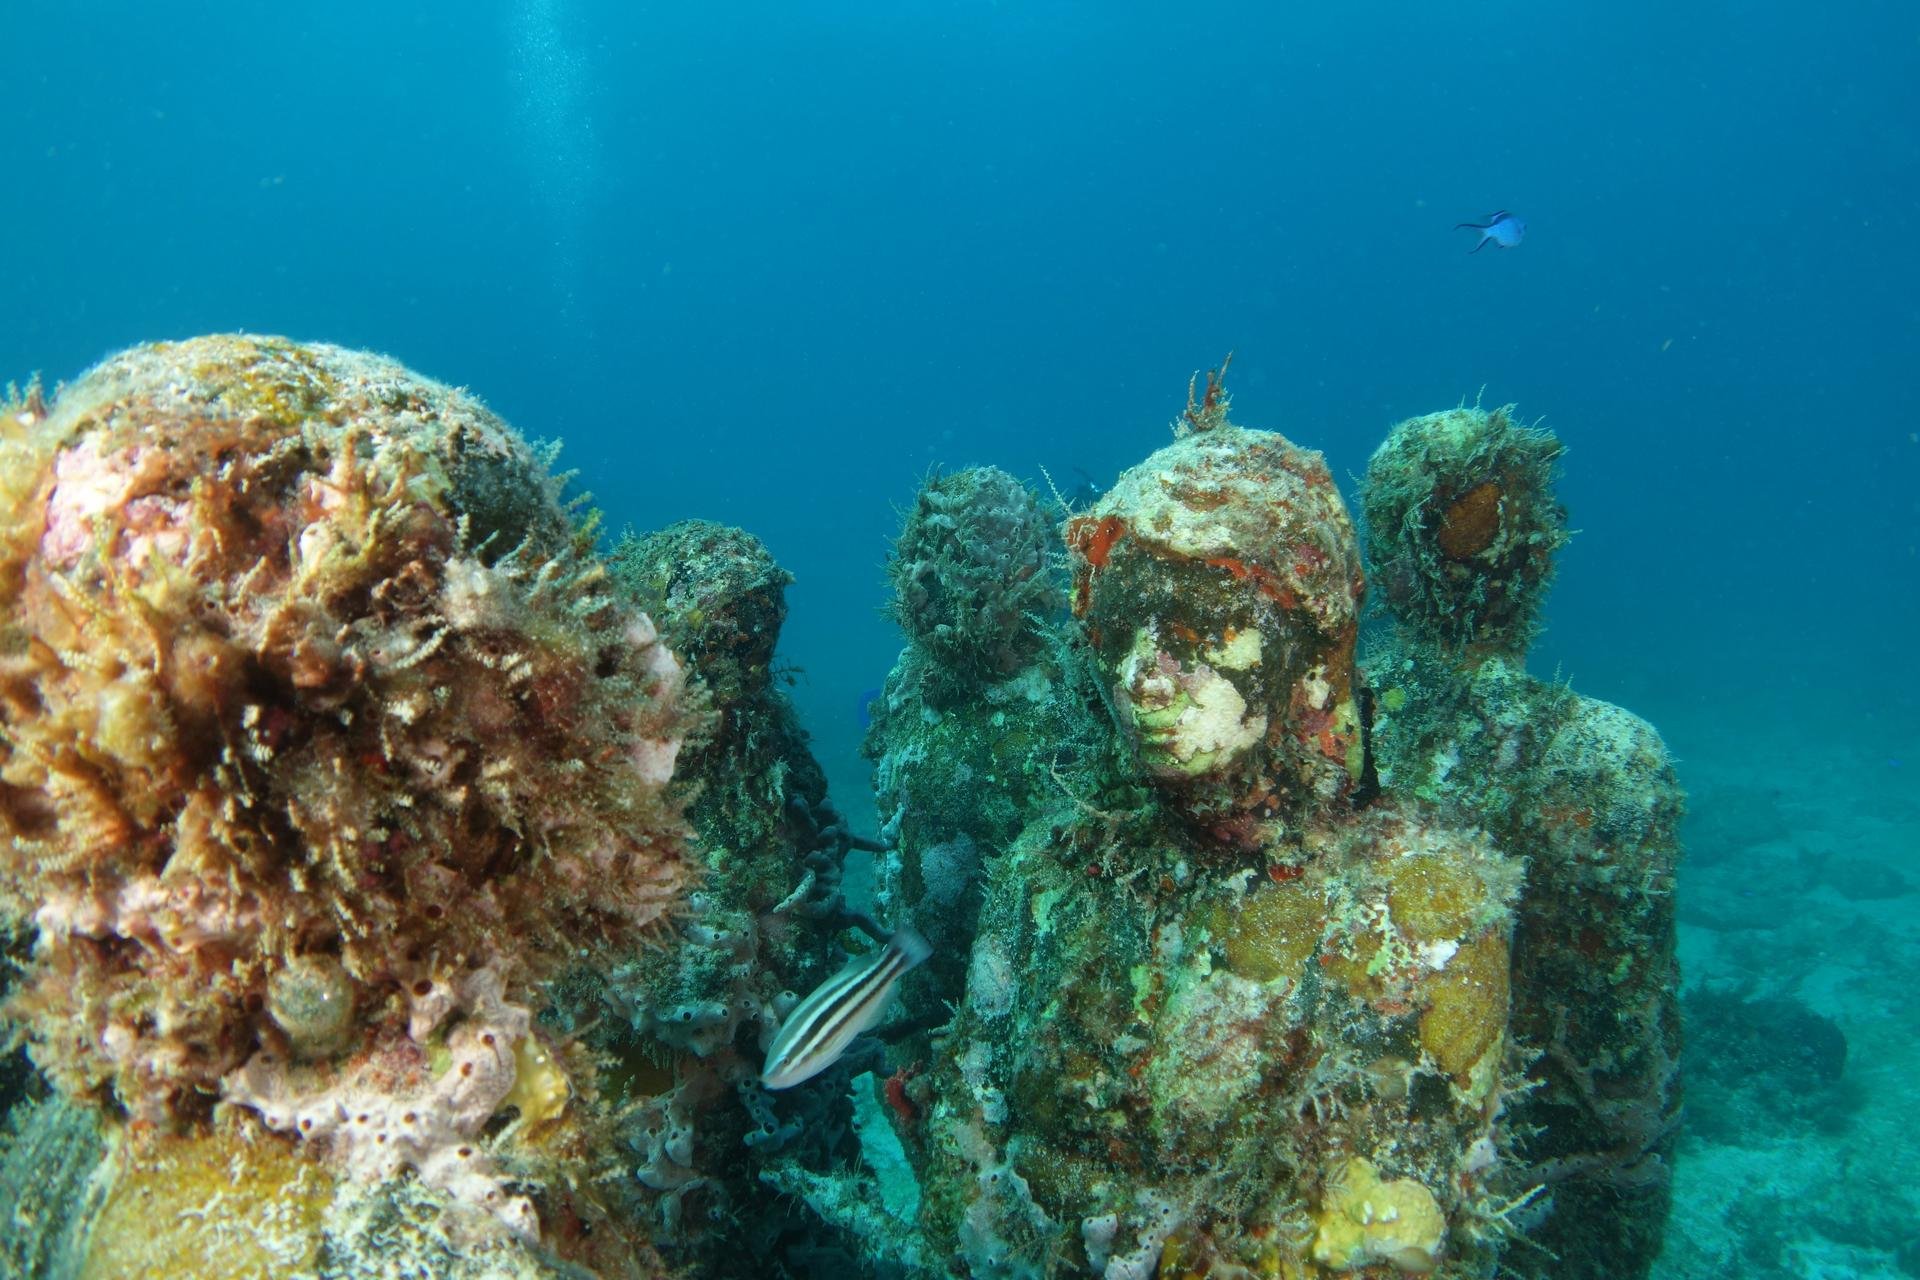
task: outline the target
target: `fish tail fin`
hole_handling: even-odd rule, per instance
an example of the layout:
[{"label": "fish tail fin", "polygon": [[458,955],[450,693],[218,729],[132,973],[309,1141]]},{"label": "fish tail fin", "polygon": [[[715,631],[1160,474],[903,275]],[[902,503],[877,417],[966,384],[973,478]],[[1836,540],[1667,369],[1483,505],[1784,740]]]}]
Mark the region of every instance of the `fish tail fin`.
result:
[{"label": "fish tail fin", "polygon": [[932,953],[931,945],[916,931],[910,927],[903,925],[896,930],[889,941],[888,946],[899,953],[905,960],[907,970],[915,967],[930,957]]}]

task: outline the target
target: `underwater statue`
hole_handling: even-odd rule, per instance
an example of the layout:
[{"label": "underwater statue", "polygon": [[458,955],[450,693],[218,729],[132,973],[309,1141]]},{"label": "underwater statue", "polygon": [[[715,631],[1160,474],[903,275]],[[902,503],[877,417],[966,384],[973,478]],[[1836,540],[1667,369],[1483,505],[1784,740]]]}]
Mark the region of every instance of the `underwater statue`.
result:
[{"label": "underwater statue", "polygon": [[[118,1179],[107,1193],[84,1273],[161,1275],[181,1266],[234,1272],[318,1254],[322,1205],[344,1242],[386,1194],[446,1206],[446,1248],[513,1251],[548,1234],[523,1181],[571,1157],[582,1141],[565,1045],[534,1023],[542,987],[588,952],[615,954],[647,944],[679,913],[697,870],[671,777],[703,714],[650,618],[614,597],[538,454],[475,400],[378,356],[269,338],[226,336],[134,348],[101,364],[42,408],[31,395],[0,435],[0,561],[4,561],[0,758],[0,912],[35,932],[29,962],[6,1007],[42,1072],[66,1096],[106,1107]],[[208,1223],[204,1233],[101,1229],[145,1220]],[[238,1177],[225,1199],[248,1241],[202,1207]],[[301,1206],[270,1223],[252,1219],[274,1203]],[[487,1128],[502,1113],[515,1118],[510,1136]]]},{"label": "underwater statue", "polygon": [[[378,356],[276,338],[224,335],[121,352],[54,396],[10,394],[0,434],[0,976],[22,1054],[0,1060],[0,1220],[0,1272],[29,1278],[404,1274],[441,1280],[583,1277],[1023,1277],[1645,1276],[1665,1221],[1679,1081],[1671,886],[1681,799],[1657,733],[1627,713],[1526,675],[1523,662],[1566,525],[1551,490],[1559,444],[1497,412],[1463,408],[1397,426],[1367,470],[1364,543],[1320,454],[1231,422],[1220,376],[1192,388],[1172,441],[1064,519],[995,467],[931,476],[906,515],[889,569],[906,647],[869,712],[881,839],[858,838],[833,806],[774,662],[789,576],[750,533],[695,519],[603,545],[540,451],[473,399]],[[854,856],[872,857],[873,889],[851,889]]]},{"label": "underwater statue", "polygon": [[1504,1265],[1514,1274],[1564,1280],[1645,1275],[1658,1253],[1671,1199],[1671,1162],[1679,1123],[1681,1038],[1673,894],[1684,800],[1663,742],[1654,727],[1625,710],[1529,675],[1523,663],[1567,528],[1552,486],[1562,447],[1550,434],[1514,423],[1510,409],[1460,408],[1399,423],[1369,462],[1362,494],[1374,580],[1393,620],[1366,645],[1364,666],[1376,691],[1372,738],[1381,784],[1460,812],[1529,864],[1515,923],[1512,1029],[1531,1054],[1528,1091],[1512,1104],[1516,1162],[1544,1194],[1523,1216],[1532,1248],[1513,1250]]},{"label": "underwater statue", "polygon": [[845,1098],[805,1098],[777,1112],[757,1079],[759,1055],[789,1004],[841,959],[839,862],[856,842],[836,815],[771,664],[788,578],[749,534],[692,521],[595,553],[595,528],[538,451],[476,400],[377,355],[232,334],[140,347],[110,358],[49,401],[35,388],[9,399],[0,438],[0,935],[13,971],[5,1010],[38,1072],[6,1071],[13,1113],[0,1143],[0,1215],[16,1225],[0,1241],[0,1273],[28,1277],[408,1274],[441,1277],[759,1274],[827,1229],[758,1179],[768,1159],[845,1160]]},{"label": "underwater statue", "polygon": [[[1444,732],[1480,745],[1518,705],[1493,705],[1476,731],[1457,714],[1472,701],[1461,651],[1496,640],[1520,655],[1564,528],[1544,486],[1557,448],[1535,436],[1446,438],[1462,449],[1407,509],[1373,514],[1387,470],[1370,473],[1369,514],[1429,557],[1407,566],[1374,524],[1375,571],[1407,575],[1407,632],[1432,636],[1420,651],[1358,651],[1363,586],[1359,543],[1322,458],[1273,434],[1234,427],[1220,381],[1211,374],[1163,448],[1066,523],[1072,621],[1032,620],[1048,643],[1022,671],[974,675],[972,694],[920,644],[902,654],[870,737],[893,855],[886,905],[965,948],[966,959],[909,982],[893,1115],[916,1172],[926,1263],[958,1276],[1491,1276],[1566,1249],[1570,1275],[1645,1275],[1666,1202],[1622,1190],[1661,1186],[1674,1099],[1670,882],[1677,794],[1656,737],[1623,713],[1530,684],[1531,706],[1559,706],[1558,732],[1438,786],[1408,759]],[[1542,804],[1529,826],[1493,809],[1475,783]],[[1012,805],[989,819],[955,800],[983,786]],[[960,576],[978,581],[992,556],[982,538]],[[1608,1263],[1581,1253],[1627,1233]],[[1657,811],[1615,812],[1624,801],[1651,794]],[[1450,720],[1424,710],[1445,689]]]}]

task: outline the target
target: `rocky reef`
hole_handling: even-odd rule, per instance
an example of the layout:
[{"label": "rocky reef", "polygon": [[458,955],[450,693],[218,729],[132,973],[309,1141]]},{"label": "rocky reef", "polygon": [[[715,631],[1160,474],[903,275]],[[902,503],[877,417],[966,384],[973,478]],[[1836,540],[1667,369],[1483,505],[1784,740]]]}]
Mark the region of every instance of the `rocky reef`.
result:
[{"label": "rocky reef", "polygon": [[[14,394],[0,423],[0,888],[6,1014],[30,1054],[1,1069],[0,1218],[38,1225],[9,1236],[0,1260],[22,1275],[1030,1277],[1643,1276],[1659,1245],[1680,1077],[1671,895],[1680,796],[1658,735],[1629,714],[1528,675],[1523,664],[1566,523],[1551,490],[1558,442],[1497,412],[1463,408],[1396,427],[1368,470],[1360,531],[1319,453],[1233,422],[1221,373],[1194,383],[1170,441],[1082,510],[1058,510],[995,467],[930,475],[906,512],[888,572],[906,645],[872,712],[878,840],[858,838],[830,799],[775,659],[790,577],[751,533],[697,520],[609,541],[539,450],[469,396],[363,352],[227,335],[116,355],[54,397]],[[770,1092],[760,1070],[777,1028],[804,996],[904,926],[933,946],[876,1030],[804,1083]],[[874,891],[851,900],[842,875],[851,856],[874,859]]]}]

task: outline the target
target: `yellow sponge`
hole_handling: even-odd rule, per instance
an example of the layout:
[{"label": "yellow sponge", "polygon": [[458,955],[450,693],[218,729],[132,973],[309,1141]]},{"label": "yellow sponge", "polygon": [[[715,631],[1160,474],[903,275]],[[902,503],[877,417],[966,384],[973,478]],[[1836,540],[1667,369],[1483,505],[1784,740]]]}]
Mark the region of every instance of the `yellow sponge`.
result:
[{"label": "yellow sponge", "polygon": [[1383,1262],[1409,1274],[1427,1274],[1434,1269],[1446,1231],[1446,1221],[1432,1193],[1421,1182],[1405,1178],[1382,1182],[1375,1166],[1365,1158],[1352,1157],[1329,1185],[1314,1219],[1317,1229],[1313,1245],[1313,1258],[1319,1264],[1342,1272]]}]

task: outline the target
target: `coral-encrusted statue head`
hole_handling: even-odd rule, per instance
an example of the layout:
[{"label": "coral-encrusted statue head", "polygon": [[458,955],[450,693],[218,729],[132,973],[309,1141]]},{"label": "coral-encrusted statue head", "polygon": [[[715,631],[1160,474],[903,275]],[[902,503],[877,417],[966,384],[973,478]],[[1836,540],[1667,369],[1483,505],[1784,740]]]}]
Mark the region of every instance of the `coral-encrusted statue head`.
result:
[{"label": "coral-encrusted statue head", "polygon": [[1399,423],[1370,460],[1362,497],[1368,532],[1368,554],[1387,607],[1421,640],[1458,656],[1524,655],[1554,573],[1554,557],[1567,540],[1566,515],[1552,491],[1562,444],[1548,432],[1514,424],[1508,407],[1487,411],[1476,406],[1427,415]]},{"label": "coral-encrusted statue head", "polygon": [[138,1119],[173,1126],[206,1113],[228,1075],[257,1053],[283,1062],[349,1058],[376,1038],[406,1037],[418,1007],[490,970],[511,1002],[582,945],[634,943],[673,909],[691,872],[668,782],[679,744],[693,726],[678,665],[644,617],[617,604],[540,455],[475,400],[380,357],[278,339],[225,336],[137,348],[108,360],[45,406],[15,405],[0,432],[0,913],[39,927],[35,961],[9,1011],[31,1032],[36,1059],[71,1093],[110,1093]]},{"label": "coral-encrusted statue head", "polygon": [[906,514],[887,570],[895,592],[891,610],[906,636],[942,666],[961,693],[972,684],[1006,679],[1031,661],[1041,642],[1027,618],[1057,614],[1062,604],[1054,575],[1047,572],[1047,552],[1054,535],[1032,492],[1016,478],[996,467],[974,467],[952,473],[929,475]]},{"label": "coral-encrusted statue head", "polygon": [[1235,847],[1256,846],[1311,808],[1343,794],[1359,769],[1360,741],[1352,695],[1352,657],[1363,582],[1357,546],[1347,513],[1320,454],[1296,447],[1277,434],[1248,431],[1221,422],[1185,436],[1127,472],[1093,509],[1070,520],[1065,536],[1075,558],[1074,607],[1110,680],[1115,716],[1135,740],[1144,769],[1198,822]]}]

